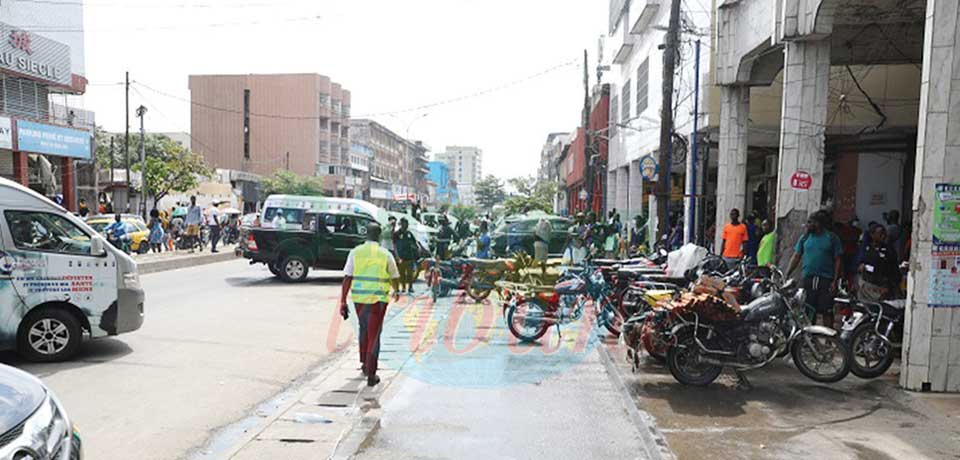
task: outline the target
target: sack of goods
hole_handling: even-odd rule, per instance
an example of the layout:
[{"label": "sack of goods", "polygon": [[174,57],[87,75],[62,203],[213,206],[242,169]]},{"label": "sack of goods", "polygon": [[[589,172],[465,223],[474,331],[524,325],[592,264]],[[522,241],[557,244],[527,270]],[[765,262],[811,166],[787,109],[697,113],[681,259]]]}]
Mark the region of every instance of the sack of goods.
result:
[{"label": "sack of goods", "polygon": [[739,319],[739,308],[729,304],[722,298],[715,295],[707,294],[684,293],[676,300],[671,305],[673,312],[680,315],[695,314],[699,316],[701,321],[710,322],[717,322],[734,321]]},{"label": "sack of goods", "polygon": [[738,289],[729,287],[723,279],[710,276],[702,275],[694,285],[693,292],[697,294],[706,294],[721,297],[727,304],[738,312],[740,311],[740,305],[737,299],[739,294]]}]

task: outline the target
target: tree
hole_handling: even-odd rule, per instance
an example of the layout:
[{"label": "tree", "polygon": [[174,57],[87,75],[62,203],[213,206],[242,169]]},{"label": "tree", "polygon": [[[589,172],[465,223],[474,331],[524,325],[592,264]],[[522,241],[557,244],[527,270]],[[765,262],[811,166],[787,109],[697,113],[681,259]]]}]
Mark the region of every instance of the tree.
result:
[{"label": "tree", "polygon": [[321,178],[300,176],[288,170],[278,170],[270,177],[266,178],[261,182],[262,190],[265,195],[279,194],[309,196],[324,196],[324,185]]},{"label": "tree", "polygon": [[504,204],[508,214],[518,214],[538,210],[549,213],[553,211],[553,199],[557,192],[558,183],[550,181],[538,181],[533,177],[523,177],[519,178],[513,178],[509,180],[510,185],[517,191],[509,197]]},{"label": "tree", "polygon": [[469,206],[461,205],[456,205],[451,207],[449,211],[451,215],[462,221],[470,221],[477,217],[477,212],[475,208]]},{"label": "tree", "polygon": [[[199,186],[201,180],[211,177],[214,172],[212,168],[207,166],[202,156],[187,149],[179,143],[164,135],[151,134],[146,136],[145,142],[146,150],[146,171],[142,174],[148,190],[153,196],[153,204],[155,209],[161,200],[172,192],[184,192],[194,189]],[[131,159],[131,170],[142,172],[143,167],[137,155],[137,160]],[[140,147],[140,140],[138,135],[135,143],[131,142],[131,157],[133,154],[135,144],[137,153]]]},{"label": "tree", "polygon": [[502,181],[492,175],[488,175],[483,179],[474,184],[474,192],[476,200],[478,206],[484,209],[489,209],[496,205],[501,203],[506,199],[506,195]]}]

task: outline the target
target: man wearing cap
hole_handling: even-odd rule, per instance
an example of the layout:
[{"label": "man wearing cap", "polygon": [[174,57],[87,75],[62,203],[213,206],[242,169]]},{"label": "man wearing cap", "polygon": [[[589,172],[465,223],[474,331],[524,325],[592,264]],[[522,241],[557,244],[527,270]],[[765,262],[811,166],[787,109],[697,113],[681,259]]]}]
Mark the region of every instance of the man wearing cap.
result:
[{"label": "man wearing cap", "polygon": [[349,253],[345,267],[340,303],[340,312],[345,321],[349,316],[349,310],[347,306],[347,295],[350,291],[359,323],[359,338],[361,370],[366,377],[368,386],[374,387],[381,381],[377,374],[381,330],[389,299],[389,294],[392,286],[394,302],[399,300],[399,271],[393,255],[387,250],[379,245],[382,231],[378,224],[370,223],[367,227],[367,242],[355,248]]}]

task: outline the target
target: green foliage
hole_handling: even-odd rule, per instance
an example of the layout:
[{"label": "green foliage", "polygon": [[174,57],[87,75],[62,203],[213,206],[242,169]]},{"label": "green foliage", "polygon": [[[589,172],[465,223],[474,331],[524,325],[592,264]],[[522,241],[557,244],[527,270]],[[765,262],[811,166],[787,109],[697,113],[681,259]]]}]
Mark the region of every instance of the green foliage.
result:
[{"label": "green foliage", "polygon": [[323,179],[316,177],[312,177],[300,176],[288,170],[278,170],[270,177],[264,178],[261,183],[262,190],[265,195],[279,194],[309,196],[324,196],[324,188]]},{"label": "green foliage", "polygon": [[524,177],[520,178],[513,178],[509,180],[510,185],[517,191],[507,199],[504,204],[508,215],[513,214],[519,214],[531,211],[538,210],[549,213],[553,212],[553,201],[557,191],[558,183],[547,181],[538,181],[533,177]]},{"label": "green foliage", "polygon": [[474,192],[476,200],[478,206],[484,209],[489,209],[498,204],[502,203],[506,198],[506,193],[504,189],[504,185],[501,180],[492,175],[488,175],[483,179],[474,184]]},{"label": "green foliage", "polygon": [[[146,162],[146,170],[143,175],[148,191],[154,197],[154,207],[166,196],[173,192],[184,192],[194,189],[199,186],[201,180],[211,177],[214,172],[212,168],[207,166],[202,156],[187,149],[179,143],[164,135],[152,134],[146,136],[145,142]],[[133,158],[134,151],[139,152],[140,140],[138,135],[136,141],[136,151],[131,141],[131,170],[140,172],[144,168],[139,160],[139,153]],[[115,167],[121,167],[122,163],[115,163]],[[109,167],[109,156],[107,156],[107,167]],[[109,153],[109,140],[107,147]]]},{"label": "green foliage", "polygon": [[477,212],[475,208],[469,206],[459,205],[454,205],[448,212],[459,220],[464,221],[471,221],[477,217]]}]

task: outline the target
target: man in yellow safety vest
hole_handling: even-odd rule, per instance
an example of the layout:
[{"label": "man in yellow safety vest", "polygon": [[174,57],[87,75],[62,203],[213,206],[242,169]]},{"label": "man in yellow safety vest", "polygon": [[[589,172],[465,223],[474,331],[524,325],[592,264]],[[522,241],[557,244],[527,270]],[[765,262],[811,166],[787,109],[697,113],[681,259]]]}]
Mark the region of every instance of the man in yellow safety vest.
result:
[{"label": "man in yellow safety vest", "polygon": [[374,387],[381,381],[377,374],[380,346],[380,336],[391,287],[393,291],[394,302],[399,299],[398,279],[399,273],[395,259],[389,251],[379,245],[382,231],[378,224],[372,223],[367,226],[367,242],[355,248],[349,253],[345,267],[340,303],[340,312],[345,320],[350,316],[347,304],[347,293],[351,292],[359,324],[359,338],[361,369],[367,380],[368,386]]}]

